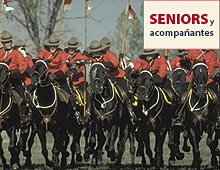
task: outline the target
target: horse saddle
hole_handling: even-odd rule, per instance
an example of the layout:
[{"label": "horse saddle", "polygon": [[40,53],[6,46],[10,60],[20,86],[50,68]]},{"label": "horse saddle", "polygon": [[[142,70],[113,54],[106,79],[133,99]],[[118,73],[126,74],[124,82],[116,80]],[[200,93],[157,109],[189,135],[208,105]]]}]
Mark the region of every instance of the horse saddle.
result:
[{"label": "horse saddle", "polygon": [[65,102],[67,105],[69,103],[70,95],[63,89],[59,87],[55,86],[56,88],[55,87],[57,94],[57,95],[61,101],[61,102]]},{"label": "horse saddle", "polygon": [[208,88],[207,87],[209,97],[210,97],[216,105],[218,102],[218,98],[216,94],[212,89]]},{"label": "horse saddle", "polygon": [[168,104],[171,104],[176,102],[176,98],[174,94],[173,95],[172,91],[165,87],[161,87],[163,88],[159,88],[162,93],[165,100]]},{"label": "horse saddle", "polygon": [[16,92],[13,88],[12,91],[12,98],[14,102],[18,105],[18,108],[20,106],[23,100],[23,98],[21,98],[17,92],[17,90]]},{"label": "horse saddle", "polygon": [[125,101],[127,96],[124,90],[117,84],[112,84],[114,87],[115,91],[119,98],[122,102],[123,104]]}]

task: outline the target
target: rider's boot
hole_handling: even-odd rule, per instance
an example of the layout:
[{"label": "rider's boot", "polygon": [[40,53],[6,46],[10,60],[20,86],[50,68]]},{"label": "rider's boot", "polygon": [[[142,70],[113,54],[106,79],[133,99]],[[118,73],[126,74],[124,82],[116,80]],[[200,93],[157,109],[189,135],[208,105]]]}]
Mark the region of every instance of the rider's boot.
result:
[{"label": "rider's boot", "polygon": [[126,106],[130,115],[131,120],[132,122],[137,119],[136,115],[133,110],[133,107],[132,102],[130,98],[127,98],[126,101]]},{"label": "rider's boot", "polygon": [[77,119],[77,121],[80,117],[80,112],[77,110],[76,105],[76,99],[74,94],[73,93],[70,97],[70,100],[71,106]]}]

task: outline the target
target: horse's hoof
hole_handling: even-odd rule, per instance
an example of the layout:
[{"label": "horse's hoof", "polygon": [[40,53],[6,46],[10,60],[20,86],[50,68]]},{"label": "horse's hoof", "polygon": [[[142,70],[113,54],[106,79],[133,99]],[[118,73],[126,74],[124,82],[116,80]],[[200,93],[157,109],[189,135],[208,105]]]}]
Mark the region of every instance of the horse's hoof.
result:
[{"label": "horse's hoof", "polygon": [[76,165],[72,163],[67,165],[66,164],[66,169],[71,169],[75,168]]},{"label": "horse's hoof", "polygon": [[50,167],[54,167],[54,165],[52,161],[47,161],[46,164],[46,166]]},{"label": "horse's hoof", "polygon": [[191,168],[199,168],[202,162],[202,158],[200,157],[198,161],[193,160],[193,164],[192,162]]},{"label": "horse's hoof", "polygon": [[142,151],[138,151],[137,149],[136,156],[137,157],[142,157],[143,156],[143,152]]},{"label": "horse's hoof", "polygon": [[77,154],[76,157],[76,162],[82,162],[82,158],[81,154]]},{"label": "horse's hoof", "polygon": [[26,167],[30,167],[32,164],[31,160],[29,159],[28,158],[25,162],[24,166]]},{"label": "horse's hoof", "polygon": [[184,157],[184,153],[179,152],[179,153],[175,155],[177,159],[178,160],[182,160]]},{"label": "horse's hoof", "polygon": [[186,145],[185,144],[182,148],[183,151],[186,152],[190,152],[190,147]]},{"label": "horse's hoof", "polygon": [[214,167],[218,166],[217,165],[217,158],[216,157],[212,157],[211,160],[211,165]]},{"label": "horse's hoof", "polygon": [[13,164],[11,169],[14,170],[19,170],[20,168],[18,164],[16,163]]},{"label": "horse's hoof", "polygon": [[150,161],[150,163],[152,166],[156,166],[156,161],[153,157]]},{"label": "horse's hoof", "polygon": [[144,167],[146,164],[146,160],[144,159],[142,159],[141,163]]},{"label": "horse's hoof", "polygon": [[9,165],[5,164],[4,166],[3,164],[3,170],[10,169]]},{"label": "horse's hoof", "polygon": [[175,166],[176,160],[175,162],[175,158],[174,160],[169,160],[168,163],[170,167],[171,167]]},{"label": "horse's hoof", "polygon": [[90,155],[88,153],[84,153],[84,161],[87,162],[90,160]]}]

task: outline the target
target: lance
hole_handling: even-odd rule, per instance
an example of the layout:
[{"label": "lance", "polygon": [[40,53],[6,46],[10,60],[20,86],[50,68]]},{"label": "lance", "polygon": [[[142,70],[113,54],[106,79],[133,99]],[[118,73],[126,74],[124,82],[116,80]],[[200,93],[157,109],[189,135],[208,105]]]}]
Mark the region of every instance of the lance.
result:
[{"label": "lance", "polygon": [[4,10],[4,0],[2,0],[2,11],[1,18],[1,22],[0,35],[1,36],[3,24],[3,20]]},{"label": "lance", "polygon": [[60,38],[60,34],[62,25],[62,22],[64,10],[65,0],[63,0],[62,8],[62,12],[61,17],[59,29],[58,38]]},{"label": "lance", "polygon": [[167,48],[165,51],[166,61],[168,66],[167,70],[172,71],[172,69],[168,59],[168,57]]},{"label": "lance", "polygon": [[[123,37],[122,48],[121,54],[122,53],[123,55],[124,49],[125,37],[127,24],[128,14],[129,9],[129,5],[130,5],[128,1],[126,12],[126,16],[125,25]],[[122,57],[120,60],[120,66],[122,66]]]},{"label": "lance", "polygon": [[[84,118],[86,115],[86,103],[87,105],[86,100],[86,62],[85,62],[84,77]],[[87,46],[87,0],[85,0],[84,6],[85,14],[85,49]]]}]

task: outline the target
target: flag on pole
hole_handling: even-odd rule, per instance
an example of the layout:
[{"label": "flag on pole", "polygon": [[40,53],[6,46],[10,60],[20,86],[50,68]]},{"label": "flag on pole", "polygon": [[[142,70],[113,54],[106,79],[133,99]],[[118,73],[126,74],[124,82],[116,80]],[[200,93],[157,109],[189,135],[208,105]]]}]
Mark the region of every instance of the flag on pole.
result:
[{"label": "flag on pole", "polygon": [[4,0],[4,4],[10,3],[12,1],[10,0]]},{"label": "flag on pole", "polygon": [[127,19],[137,19],[136,14],[132,8],[131,9],[131,5],[129,5],[129,18]]},{"label": "flag on pole", "polygon": [[72,7],[71,2],[73,1],[71,0],[64,0],[64,11],[70,10]]}]

